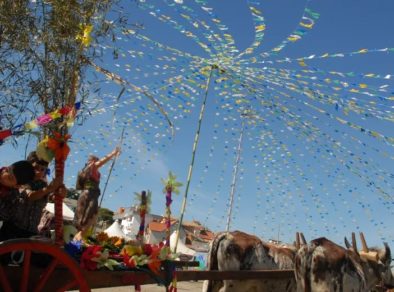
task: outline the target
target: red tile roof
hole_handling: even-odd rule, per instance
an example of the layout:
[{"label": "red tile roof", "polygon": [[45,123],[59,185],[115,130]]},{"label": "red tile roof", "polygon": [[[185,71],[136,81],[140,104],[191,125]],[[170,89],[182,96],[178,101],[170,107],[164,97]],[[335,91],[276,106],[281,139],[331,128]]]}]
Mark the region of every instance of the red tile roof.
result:
[{"label": "red tile roof", "polygon": [[181,224],[185,227],[189,227],[195,229],[196,229],[200,230],[205,228],[197,221],[186,221]]},{"label": "red tile roof", "polygon": [[163,223],[153,221],[151,222],[150,222],[148,226],[151,231],[160,232],[162,232],[166,230],[166,225],[167,224]]},{"label": "red tile roof", "polygon": [[201,232],[198,237],[204,240],[211,241],[209,240],[213,240],[214,236],[214,233],[210,231],[205,230],[205,232]]},{"label": "red tile roof", "polygon": [[[150,222],[148,226],[151,231],[160,232],[162,232],[166,230],[166,220],[165,218],[161,218],[163,219],[159,221],[161,222],[154,221]],[[176,219],[171,218],[170,225],[171,223],[171,227],[179,221]]]}]

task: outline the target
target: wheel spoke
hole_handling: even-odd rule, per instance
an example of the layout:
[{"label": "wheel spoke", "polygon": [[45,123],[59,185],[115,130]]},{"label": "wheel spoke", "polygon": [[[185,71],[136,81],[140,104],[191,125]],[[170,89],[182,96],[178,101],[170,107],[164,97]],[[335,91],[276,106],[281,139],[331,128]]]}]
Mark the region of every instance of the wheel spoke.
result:
[{"label": "wheel spoke", "polygon": [[[0,263],[0,291],[10,292],[14,291],[13,283],[20,285],[18,291],[23,292],[31,291],[38,292],[45,290],[60,291],[72,290],[74,288],[78,289],[83,292],[89,292],[90,289],[85,277],[76,261],[72,258],[63,250],[57,246],[47,242],[29,239],[17,239],[13,240],[9,240],[0,243],[0,256],[9,254],[15,252],[24,251],[24,257],[19,268],[17,267],[12,271],[19,270],[18,274],[13,272],[9,273],[8,268]],[[32,252],[46,254],[50,256],[50,261],[43,270],[32,265]],[[60,281],[52,278],[60,276],[62,279]],[[71,274],[63,277],[63,272]],[[61,287],[59,290],[57,287]]]},{"label": "wheel spoke", "polygon": [[4,271],[3,267],[0,264],[0,281],[2,285],[2,291],[7,292],[12,292],[12,290],[10,286],[10,284]]},{"label": "wheel spoke", "polygon": [[24,250],[24,256],[23,267],[21,283],[20,288],[20,292],[24,292],[27,291],[29,278],[30,270],[30,264],[31,254],[31,250]]},{"label": "wheel spoke", "polygon": [[54,270],[57,264],[58,264],[58,260],[57,259],[53,259],[50,264],[42,274],[40,277],[40,279],[34,291],[37,292],[41,291],[47,281]]}]

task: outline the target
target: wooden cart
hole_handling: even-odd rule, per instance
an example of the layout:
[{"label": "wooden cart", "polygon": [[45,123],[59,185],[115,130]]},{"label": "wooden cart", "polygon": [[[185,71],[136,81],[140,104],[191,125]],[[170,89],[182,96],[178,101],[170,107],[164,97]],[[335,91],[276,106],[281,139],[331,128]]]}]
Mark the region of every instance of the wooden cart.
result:
[{"label": "wooden cart", "polygon": [[[0,243],[0,257],[2,258],[6,255],[12,255],[21,263],[17,265],[8,264],[0,265],[0,289],[7,292],[16,291],[63,291],[70,290],[89,291],[93,288],[98,288],[124,286],[130,285],[131,286],[157,283],[162,285],[167,288],[172,280],[172,269],[177,267],[177,281],[184,281],[238,279],[254,279],[258,278],[274,281],[286,280],[295,276],[293,270],[275,271],[208,271],[188,270],[178,269],[180,268],[197,266],[199,262],[168,262],[168,269],[165,264],[163,269],[158,276],[147,270],[123,271],[115,271],[105,270],[89,271],[81,269],[76,261],[60,248],[53,244],[37,240],[25,239],[20,239],[16,240],[11,240]],[[22,253],[19,251],[23,251],[23,258],[21,258]]]}]

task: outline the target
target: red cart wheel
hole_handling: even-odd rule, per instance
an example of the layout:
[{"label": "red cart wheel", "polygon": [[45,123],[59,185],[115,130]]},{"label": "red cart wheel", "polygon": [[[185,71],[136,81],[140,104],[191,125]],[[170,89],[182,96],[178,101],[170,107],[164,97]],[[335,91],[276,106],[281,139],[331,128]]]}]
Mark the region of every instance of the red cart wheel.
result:
[{"label": "red cart wheel", "polygon": [[[91,291],[79,267],[77,262],[57,246],[53,244],[38,240],[24,239],[17,239],[15,240],[10,240],[0,243],[0,258],[4,258],[8,254],[10,256],[12,252],[23,252],[23,262],[22,260],[19,267],[11,264],[4,265],[0,265],[0,285],[2,291],[11,292],[15,290],[22,291],[64,291],[72,289],[79,289],[79,291]],[[38,267],[33,264],[36,260],[40,261],[40,256],[45,256],[45,262],[40,264],[46,267]]]}]

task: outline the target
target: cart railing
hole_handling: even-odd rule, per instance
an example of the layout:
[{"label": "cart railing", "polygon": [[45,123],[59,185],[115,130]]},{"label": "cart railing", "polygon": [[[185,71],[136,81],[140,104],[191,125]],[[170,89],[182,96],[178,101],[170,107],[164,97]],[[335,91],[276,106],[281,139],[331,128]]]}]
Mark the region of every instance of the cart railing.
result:
[{"label": "cart railing", "polygon": [[[234,280],[263,279],[267,281],[273,281],[294,279],[294,270],[288,270],[216,271],[186,270],[183,268],[198,267],[200,262],[174,261],[167,261],[163,263],[163,268],[157,275],[147,268],[142,267],[137,270],[120,270],[115,271],[103,270],[88,271],[80,268],[77,262],[57,246],[49,243],[32,240],[13,240],[0,243],[0,256],[15,251],[24,251],[24,261],[19,265],[0,265],[0,286],[5,291],[14,291],[14,283],[18,287],[20,291],[34,291],[29,287],[34,287],[38,291],[46,291],[69,290],[64,287],[74,287],[75,284],[81,291],[88,291],[94,288],[105,288],[131,285],[159,284],[167,287],[171,282],[173,276],[172,271],[176,270],[177,281],[220,280]],[[49,256],[46,264],[36,266],[34,258],[37,253]]]}]

